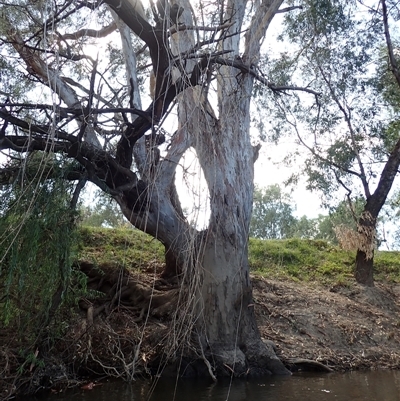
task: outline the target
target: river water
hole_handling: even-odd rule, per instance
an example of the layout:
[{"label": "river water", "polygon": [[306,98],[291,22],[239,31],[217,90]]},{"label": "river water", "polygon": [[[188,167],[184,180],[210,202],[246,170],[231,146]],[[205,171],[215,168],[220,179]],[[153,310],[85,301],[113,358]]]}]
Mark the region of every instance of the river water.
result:
[{"label": "river water", "polygon": [[376,371],[372,372],[363,372],[316,374],[303,373],[294,375],[290,377],[271,377],[253,380],[227,380],[215,382],[200,380],[186,380],[162,379],[153,382],[138,380],[130,384],[122,382],[104,382],[91,390],[76,389],[47,397],[41,400],[52,401],[59,401],[63,400],[74,401],[204,401],[326,401],[334,400],[339,401],[400,401],[400,371]]}]

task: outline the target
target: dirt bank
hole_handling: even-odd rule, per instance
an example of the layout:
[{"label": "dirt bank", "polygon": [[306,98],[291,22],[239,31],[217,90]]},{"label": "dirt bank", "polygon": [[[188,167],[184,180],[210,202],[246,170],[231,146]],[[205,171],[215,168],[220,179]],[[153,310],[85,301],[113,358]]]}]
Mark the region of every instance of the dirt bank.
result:
[{"label": "dirt bank", "polygon": [[374,288],[363,287],[354,283],[349,287],[339,287],[326,288],[318,285],[300,283],[271,281],[263,278],[253,278],[255,306],[261,333],[264,338],[274,341],[278,349],[278,355],[284,360],[290,361],[299,357],[318,361],[336,370],[391,368],[396,369],[400,368],[400,285],[392,285],[377,283]]},{"label": "dirt bank", "polygon": [[[160,374],[162,369],[168,369],[164,363],[170,344],[172,331],[176,330],[177,316],[175,312],[179,290],[175,285],[159,279],[158,272],[160,266],[150,266],[147,271],[139,275],[130,273],[126,270],[108,266],[92,268],[84,264],[83,269],[89,278],[90,287],[105,296],[96,300],[84,299],[79,304],[79,308],[70,315],[61,315],[54,321],[55,326],[68,317],[68,327],[65,334],[53,341],[52,345],[39,344],[35,351],[37,356],[43,363],[25,364],[23,375],[17,378],[15,371],[20,368],[21,360],[15,352],[16,346],[9,338],[0,349],[1,354],[7,365],[1,366],[4,378],[0,379],[1,396],[47,388],[56,391],[82,383],[82,376],[90,381],[95,377],[113,376],[128,379],[135,375]],[[262,337],[274,342],[278,355],[291,370],[319,368],[308,361],[316,361],[330,369],[338,371],[354,369],[398,369],[400,365],[400,285],[378,283],[375,288],[366,288],[353,283],[349,286],[340,286],[329,288],[316,284],[287,281],[275,281],[255,276],[253,280],[254,294],[254,306]],[[187,341],[190,348],[190,337],[184,337],[175,341]],[[190,376],[195,371],[185,368],[185,374]],[[200,355],[200,363],[207,374],[206,364],[201,362]],[[154,372],[154,360],[160,369]],[[152,306],[148,302],[149,296],[153,297]]]}]

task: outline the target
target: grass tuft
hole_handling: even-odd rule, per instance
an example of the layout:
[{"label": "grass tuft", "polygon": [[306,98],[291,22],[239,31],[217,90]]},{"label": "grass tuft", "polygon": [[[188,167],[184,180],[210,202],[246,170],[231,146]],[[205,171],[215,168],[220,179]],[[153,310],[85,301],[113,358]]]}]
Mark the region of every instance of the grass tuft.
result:
[{"label": "grass tuft", "polygon": [[121,228],[113,229],[109,228],[83,227],[80,229],[81,245],[79,255],[79,259],[88,261],[97,265],[102,264],[121,266],[134,270],[139,270],[147,268],[154,263],[163,263],[164,259],[164,248],[161,243],[150,236],[138,230],[127,228]]}]

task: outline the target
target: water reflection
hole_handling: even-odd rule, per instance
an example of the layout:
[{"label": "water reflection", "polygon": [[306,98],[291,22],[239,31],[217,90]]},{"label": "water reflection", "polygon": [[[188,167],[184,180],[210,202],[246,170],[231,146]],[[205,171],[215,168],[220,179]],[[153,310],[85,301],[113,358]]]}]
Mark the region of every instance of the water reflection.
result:
[{"label": "water reflection", "polygon": [[375,401],[379,400],[388,401],[400,401],[400,371],[379,371],[377,372],[355,372],[343,374],[336,373],[326,374],[298,374],[291,377],[274,377],[249,381],[225,380],[214,383],[210,381],[198,380],[185,380],[179,381],[162,379],[153,382],[145,381],[137,381],[131,384],[120,382],[108,382],[89,391],[80,390],[73,390],[63,394],[53,395],[44,399],[48,401],[107,401],[111,400],[130,401],[252,401],[283,401],[287,400],[312,401],[328,401],[332,400],[341,401]]}]

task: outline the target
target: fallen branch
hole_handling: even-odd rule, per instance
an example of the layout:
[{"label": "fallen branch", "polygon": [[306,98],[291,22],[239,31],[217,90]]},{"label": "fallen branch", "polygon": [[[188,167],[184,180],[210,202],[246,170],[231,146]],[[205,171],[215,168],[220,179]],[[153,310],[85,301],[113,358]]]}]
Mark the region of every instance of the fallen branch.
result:
[{"label": "fallen branch", "polygon": [[[283,361],[285,365],[289,365],[291,367],[295,366],[296,370],[309,371],[331,372],[333,372],[333,369],[319,362],[313,360],[298,358],[288,358],[284,360]],[[289,369],[292,370],[294,369]]]}]

